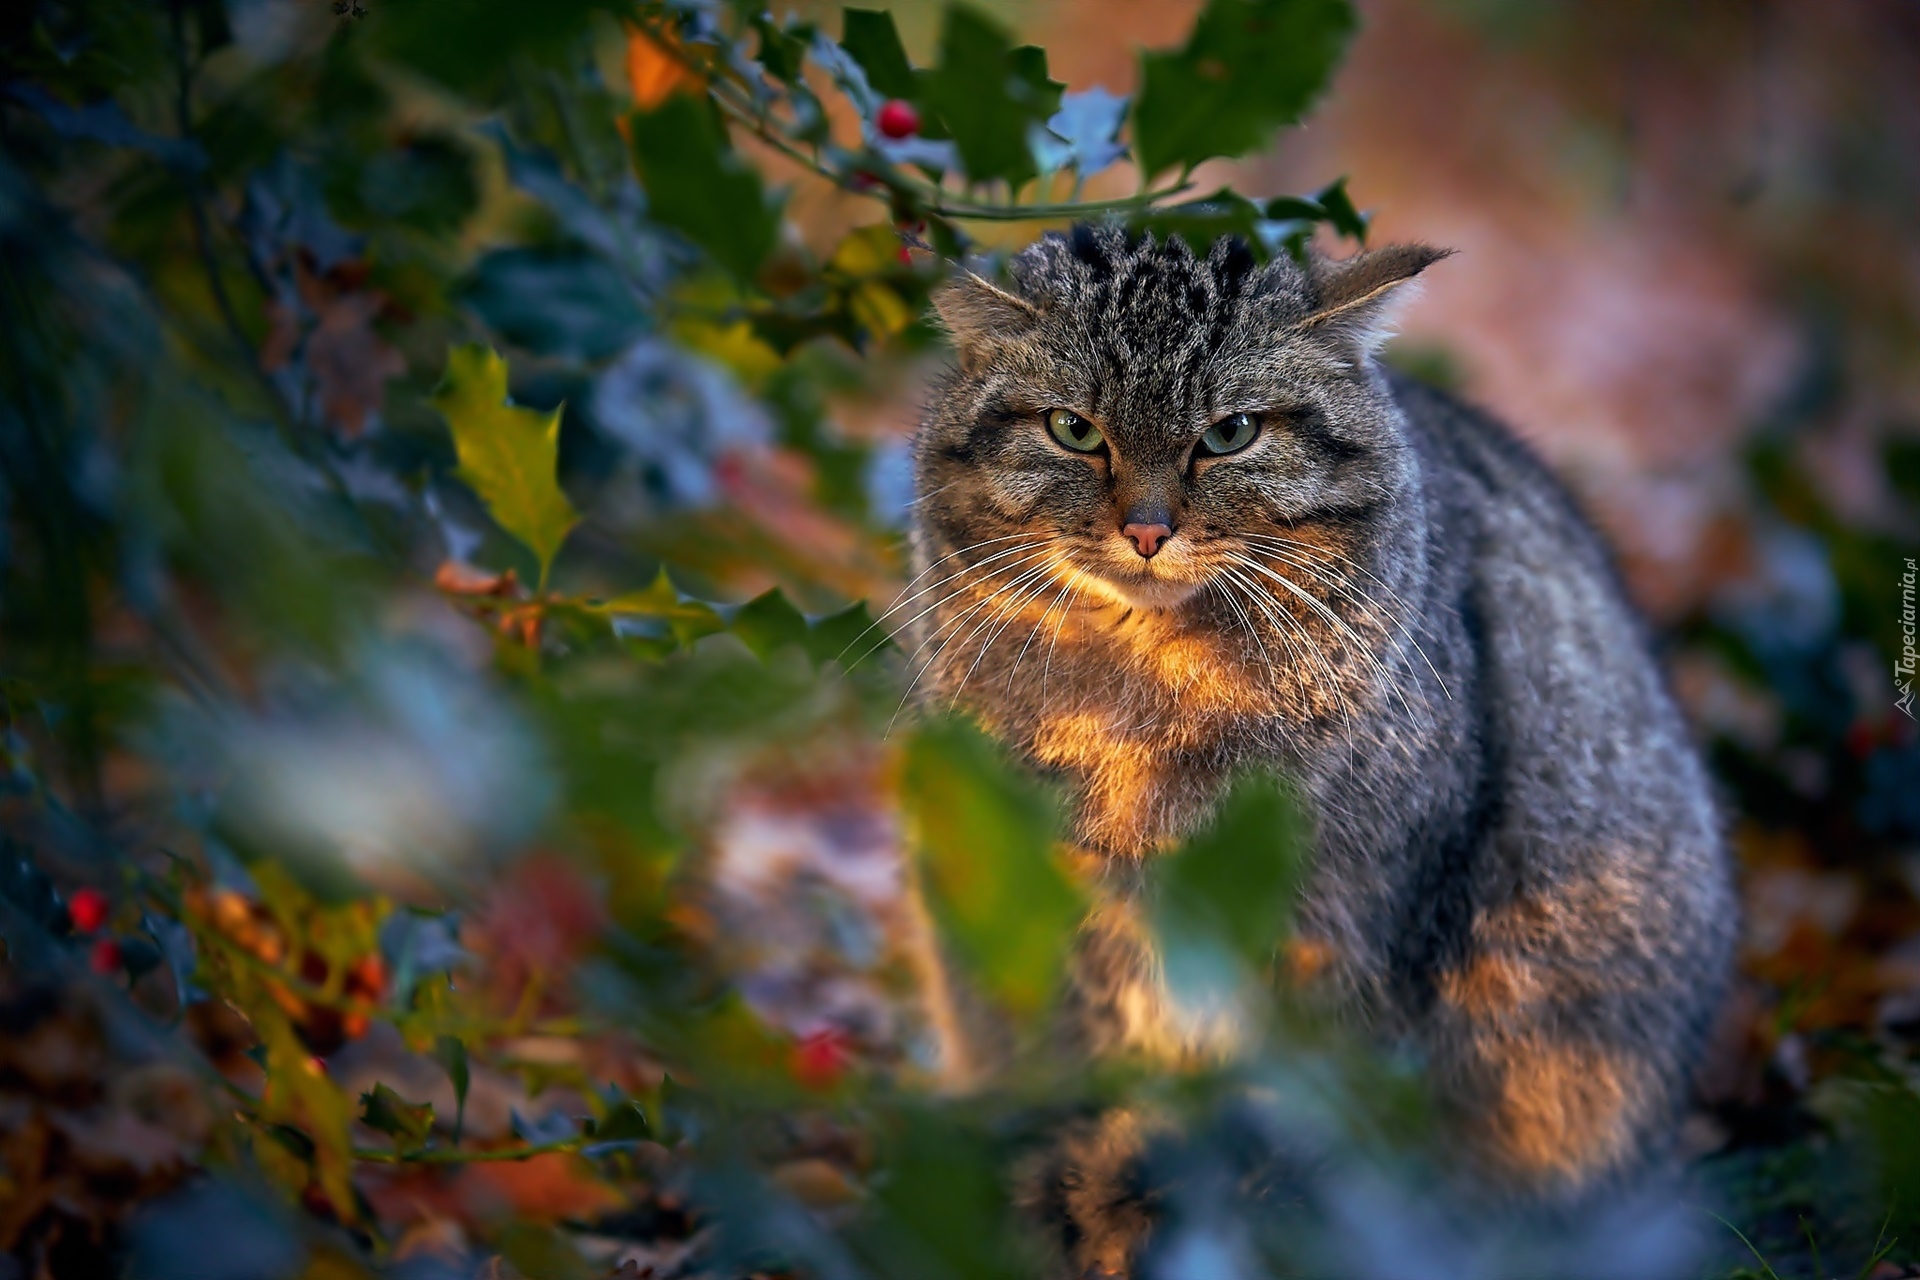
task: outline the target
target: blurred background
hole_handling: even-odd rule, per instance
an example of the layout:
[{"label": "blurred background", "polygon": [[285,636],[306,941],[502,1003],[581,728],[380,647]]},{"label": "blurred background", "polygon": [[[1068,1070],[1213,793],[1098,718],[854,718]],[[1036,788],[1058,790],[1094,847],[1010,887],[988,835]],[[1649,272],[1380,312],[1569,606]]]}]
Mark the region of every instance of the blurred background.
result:
[{"label": "blurred background", "polygon": [[[1149,1079],[1025,1077],[1009,1098],[945,1098],[915,991],[950,953],[1022,1035],[1042,1025],[1082,893],[1052,862],[1053,806],[962,729],[895,725],[910,671],[873,623],[904,590],[905,440],[946,349],[920,314],[960,240],[987,265],[1059,222],[1003,209],[1009,176],[929,188],[908,169],[943,146],[930,120],[1010,45],[1043,46],[1044,68],[1004,96],[1045,121],[1062,85],[1092,120],[1021,198],[1121,199],[1141,186],[1092,90],[1138,99],[1143,51],[1181,50],[1204,7],[1193,0],[980,0],[967,54],[943,5],[885,5],[913,71],[832,5],[657,4],[90,0],[18,5],[0,20],[0,770],[0,1275],[194,1276],[210,1232],[227,1240],[231,1275],[984,1277],[1038,1273],[1005,1205],[1003,1168],[1061,1116],[1146,1097],[1191,1119],[1162,1261],[1182,1279],[1274,1274],[1912,1276],[1920,1259],[1920,744],[1906,668],[1920,539],[1920,9],[1902,0],[1361,0],[1346,54],[1305,119],[1249,153],[1199,163],[1193,191],[1318,196],[1301,228],[1341,255],[1357,242],[1328,184],[1370,217],[1365,239],[1448,245],[1386,358],[1497,413],[1554,466],[1608,534],[1716,772],[1745,899],[1741,972],[1681,1136],[1686,1194],[1545,1244],[1471,1239],[1425,1193],[1416,1080],[1330,1033],[1277,1025],[1251,1071],[1171,1096]],[[1337,1175],[1262,1184],[1288,1211],[1228,1212],[1250,1125]],[[730,117],[738,161],[694,100],[735,83],[758,95]],[[1249,1080],[1306,1102],[1250,1120],[1223,1099]],[[924,88],[925,135],[880,128],[882,100]],[[1205,912],[1265,911],[1232,876]],[[1344,32],[1343,4],[1295,4]],[[755,108],[792,125],[756,139]]]}]

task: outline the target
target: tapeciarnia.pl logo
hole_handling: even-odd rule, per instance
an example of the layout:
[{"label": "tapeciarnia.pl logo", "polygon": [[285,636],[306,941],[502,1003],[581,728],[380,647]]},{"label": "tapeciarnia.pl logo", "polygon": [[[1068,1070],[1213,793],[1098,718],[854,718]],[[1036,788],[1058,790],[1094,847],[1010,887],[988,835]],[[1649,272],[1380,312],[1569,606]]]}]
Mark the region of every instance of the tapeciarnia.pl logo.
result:
[{"label": "tapeciarnia.pl logo", "polygon": [[1905,560],[1905,570],[1901,578],[1901,610],[1900,615],[1901,649],[1894,666],[1894,675],[1898,692],[1895,706],[1911,718],[1920,719],[1916,713],[1914,682],[1916,666],[1920,664],[1920,653],[1916,649],[1916,559],[1908,556]]}]

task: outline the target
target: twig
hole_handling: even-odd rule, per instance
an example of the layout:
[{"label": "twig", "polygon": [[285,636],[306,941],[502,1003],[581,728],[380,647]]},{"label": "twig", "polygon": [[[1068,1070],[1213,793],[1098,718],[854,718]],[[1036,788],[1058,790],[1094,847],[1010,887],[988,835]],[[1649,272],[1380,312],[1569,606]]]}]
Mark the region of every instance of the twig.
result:
[{"label": "twig", "polygon": [[225,954],[264,977],[270,979],[303,1002],[333,1012],[361,1015],[397,1025],[407,1021],[427,1032],[463,1036],[496,1036],[507,1038],[529,1035],[571,1036],[601,1030],[616,1030],[578,1017],[537,1020],[482,1018],[421,1019],[417,1014],[389,1009],[385,1006],[344,995],[335,996],[254,954],[212,925],[196,933],[211,940]]},{"label": "twig", "polygon": [[592,1137],[583,1136],[548,1143],[510,1148],[477,1149],[448,1147],[428,1148],[403,1152],[361,1147],[352,1148],[351,1154],[354,1159],[372,1163],[399,1164],[463,1164],[519,1161],[550,1153],[576,1153],[594,1144]]},{"label": "twig", "polygon": [[895,191],[907,193],[928,213],[953,221],[1036,221],[1146,208],[1163,199],[1190,191],[1194,185],[1185,172],[1174,186],[1143,190],[1134,196],[1095,201],[1018,205],[1010,183],[1007,203],[947,199],[939,185],[916,181],[879,156],[863,157],[883,180],[877,188],[865,189],[848,185],[850,174],[833,169],[799,147],[788,135],[774,127],[778,119],[761,108],[740,102],[724,90],[727,83],[747,87],[734,71],[722,63],[704,65],[687,56],[674,35],[644,21],[640,28],[655,45],[708,82],[708,94],[727,116],[784,156],[842,188],[891,205]]}]

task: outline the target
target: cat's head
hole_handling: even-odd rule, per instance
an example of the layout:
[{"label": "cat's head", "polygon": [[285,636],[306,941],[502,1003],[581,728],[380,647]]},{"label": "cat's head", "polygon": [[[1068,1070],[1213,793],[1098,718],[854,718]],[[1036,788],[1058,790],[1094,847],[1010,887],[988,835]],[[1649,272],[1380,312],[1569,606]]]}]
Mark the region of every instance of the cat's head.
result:
[{"label": "cat's head", "polygon": [[1178,239],[1132,238],[1116,227],[1083,226],[1044,238],[1013,259],[1010,290],[963,272],[936,298],[937,311],[954,340],[960,366],[938,394],[917,444],[918,522],[942,553],[1023,535],[1046,541],[1090,595],[1142,608],[1173,609],[1258,547],[1247,540],[1315,521],[1361,523],[1390,503],[1408,476],[1396,413],[1372,361],[1398,288],[1445,253],[1419,245],[1384,247],[1339,261],[1315,257],[1305,267],[1283,257],[1259,266],[1241,242],[1223,238],[1203,260]]}]

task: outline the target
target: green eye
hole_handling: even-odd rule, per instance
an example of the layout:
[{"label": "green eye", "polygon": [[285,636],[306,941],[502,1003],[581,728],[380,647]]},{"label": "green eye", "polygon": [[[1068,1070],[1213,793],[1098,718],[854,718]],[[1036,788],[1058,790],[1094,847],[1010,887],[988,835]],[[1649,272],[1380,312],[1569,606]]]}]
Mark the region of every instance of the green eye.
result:
[{"label": "green eye", "polygon": [[1252,443],[1259,431],[1259,421],[1254,415],[1242,412],[1233,414],[1216,423],[1205,431],[1200,439],[1200,449],[1204,454],[1223,455],[1239,451]]},{"label": "green eye", "polygon": [[1099,449],[1104,443],[1103,433],[1093,424],[1074,412],[1063,409],[1052,409],[1045,416],[1047,428],[1054,439],[1067,448],[1077,452],[1090,453]]}]

